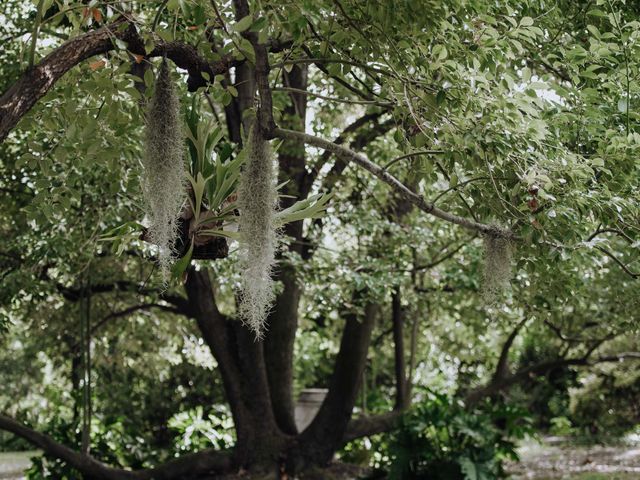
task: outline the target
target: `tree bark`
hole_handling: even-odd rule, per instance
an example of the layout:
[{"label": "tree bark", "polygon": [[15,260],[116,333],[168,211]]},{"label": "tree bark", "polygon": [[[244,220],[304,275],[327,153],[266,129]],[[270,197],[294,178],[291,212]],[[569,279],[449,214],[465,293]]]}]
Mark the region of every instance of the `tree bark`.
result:
[{"label": "tree bark", "polygon": [[404,412],[403,410],[395,410],[378,415],[360,417],[350,421],[342,439],[342,445],[356,439],[381,433],[391,430]]},{"label": "tree bark", "polygon": [[[274,413],[280,429],[287,434],[297,434],[294,413],[293,384],[293,352],[296,333],[298,326],[298,310],[302,291],[296,270],[281,254],[279,266],[274,279],[282,284],[282,291],[277,295],[273,309],[268,319],[269,333],[265,339],[265,358]],[[305,149],[296,143],[286,142],[280,147],[278,158],[280,171],[280,182],[290,181],[282,188],[285,195],[281,200],[281,208],[287,208],[297,201],[306,198],[308,191],[304,187],[307,175],[305,167]],[[290,104],[285,108],[282,123],[304,128],[307,102],[306,96],[292,94]],[[294,254],[302,255],[302,241],[303,221],[297,221],[285,225],[284,234],[290,241],[288,248]],[[307,88],[307,72],[306,67],[293,67],[290,73],[285,73],[284,79],[286,84],[302,90]]]},{"label": "tree bark", "polygon": [[276,137],[289,140],[295,140],[327,150],[341,157],[347,161],[351,161],[366,170],[391,187],[398,196],[410,202],[418,208],[426,213],[450,223],[456,224],[470,230],[477,231],[489,235],[511,239],[513,235],[511,231],[492,225],[482,223],[456,215],[441,209],[428,201],[421,195],[415,192],[380,166],[372,162],[362,155],[325,139],[297,131],[276,128],[272,133]]},{"label": "tree bark", "polygon": [[227,318],[220,313],[216,304],[208,271],[190,269],[186,285],[187,294],[194,308],[196,321],[205,340],[217,362],[220,370],[226,395],[231,409],[237,436],[234,458],[239,465],[247,465],[261,462],[272,455],[283,441],[284,437],[277,427],[273,413],[262,352],[262,343],[255,341],[251,333],[239,322]]},{"label": "tree bark", "polygon": [[[116,48],[114,40],[118,39],[128,43],[132,52],[144,54],[144,46],[134,26],[125,17],[122,17],[110,24],[69,40],[46,56],[39,64],[25,71],[21,76],[0,98],[0,142],[2,142],[19,121],[53,86],[62,76],[75,66],[90,57],[110,51]],[[207,72],[212,79],[217,74],[225,72],[234,63],[226,59],[211,63],[199,55],[194,47],[178,42],[160,42],[149,55],[150,57],[166,55],[178,66],[189,71],[189,86],[191,90],[205,84],[201,72]]]},{"label": "tree bark", "polygon": [[392,296],[392,315],[394,348],[394,362],[396,385],[396,390],[395,409],[405,409],[409,402],[408,395],[406,367],[404,343],[404,314],[401,303],[400,291],[400,287],[395,287]]}]

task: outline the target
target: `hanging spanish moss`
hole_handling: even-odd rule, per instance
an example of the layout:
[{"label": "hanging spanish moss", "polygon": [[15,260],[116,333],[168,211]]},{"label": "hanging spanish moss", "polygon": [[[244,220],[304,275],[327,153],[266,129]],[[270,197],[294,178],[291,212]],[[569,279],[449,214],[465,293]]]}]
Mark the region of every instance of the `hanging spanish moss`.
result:
[{"label": "hanging spanish moss", "polygon": [[486,300],[492,301],[508,287],[511,279],[512,245],[511,241],[503,236],[499,235],[486,234],[484,237],[484,246],[483,293]]},{"label": "hanging spanish moss", "polygon": [[171,265],[176,256],[175,247],[178,231],[178,218],[186,196],[184,162],[184,137],[180,120],[180,110],[179,101],[170,77],[167,60],[163,59],[156,81],[154,94],[148,107],[146,123],[146,146],[143,161],[144,170],[143,183],[143,190],[150,224],[147,234],[149,241],[158,246],[158,262],[164,282],[168,281]]},{"label": "hanging spanish moss", "polygon": [[258,337],[262,337],[265,330],[266,319],[274,298],[274,287],[272,277],[279,237],[275,220],[277,209],[277,171],[275,167],[273,153],[269,144],[264,138],[257,125],[252,128],[246,145],[247,157],[240,179],[238,192],[240,247],[241,287],[239,307],[239,316]]}]

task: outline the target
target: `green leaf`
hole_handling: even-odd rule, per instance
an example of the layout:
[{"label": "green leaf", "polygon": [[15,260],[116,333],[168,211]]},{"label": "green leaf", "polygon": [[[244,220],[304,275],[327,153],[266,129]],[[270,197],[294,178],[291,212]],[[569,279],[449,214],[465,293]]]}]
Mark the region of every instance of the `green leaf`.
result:
[{"label": "green leaf", "polygon": [[202,201],[204,193],[205,184],[206,182],[201,172],[197,172],[195,182],[193,177],[189,175],[188,177],[193,189],[195,201],[194,210],[194,216],[196,223],[199,219],[202,207]]},{"label": "green leaf", "polygon": [[328,206],[327,204],[334,194],[316,194],[304,200],[299,201],[290,207],[281,211],[276,214],[276,222],[281,225],[309,218],[317,218],[323,215]]},{"label": "green leaf", "polygon": [[239,50],[250,62],[255,64],[255,53],[253,47],[250,42],[250,41],[245,38],[242,38],[239,43]]},{"label": "green leaf", "polygon": [[267,18],[265,17],[261,17],[255,21],[251,26],[251,31],[253,31],[257,32],[263,30],[268,24]]},{"label": "green leaf", "polygon": [[458,184],[458,177],[456,173],[452,173],[450,177],[449,186],[451,188],[453,188],[457,186]]},{"label": "green leaf", "polygon": [[603,10],[599,9],[595,8],[597,9],[592,9],[587,12],[587,16],[588,15],[599,17],[606,17],[606,13]]},{"label": "green leaf", "polygon": [[520,24],[521,27],[525,27],[532,26],[534,23],[533,19],[530,17],[526,16],[521,19]]},{"label": "green leaf", "polygon": [[183,0],[169,0],[166,5],[167,10],[170,11],[174,11],[181,7],[182,1]]},{"label": "green leaf", "polygon": [[232,30],[239,33],[246,31],[251,26],[253,22],[253,18],[251,15],[247,15],[239,21],[233,25],[231,27]]},{"label": "green leaf", "polygon": [[466,457],[461,457],[459,460],[459,464],[463,473],[465,480],[479,480],[478,471],[476,465],[473,461]]},{"label": "green leaf", "polygon": [[193,253],[194,247],[194,241],[190,241],[190,246],[187,252],[183,257],[176,261],[172,268],[172,277],[176,279],[180,279],[190,264]]},{"label": "green leaf", "polygon": [[626,98],[620,98],[617,104],[618,111],[622,113],[627,113],[628,111],[628,102]]},{"label": "green leaf", "polygon": [[199,235],[206,236],[214,236],[228,238],[234,240],[240,240],[240,234],[239,232],[220,230],[212,229],[207,230],[203,230],[199,231]]},{"label": "green leaf", "polygon": [[269,38],[269,33],[267,29],[262,29],[258,34],[258,43],[262,45],[267,43],[267,42]]},{"label": "green leaf", "polygon": [[150,37],[146,39],[144,46],[146,54],[150,54],[154,49],[155,47],[155,43],[153,39],[153,38]]}]

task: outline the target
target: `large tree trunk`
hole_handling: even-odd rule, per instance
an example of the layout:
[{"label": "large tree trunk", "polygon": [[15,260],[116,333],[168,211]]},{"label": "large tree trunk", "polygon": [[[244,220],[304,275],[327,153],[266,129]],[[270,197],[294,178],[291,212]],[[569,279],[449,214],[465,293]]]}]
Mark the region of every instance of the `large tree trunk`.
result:
[{"label": "large tree trunk", "polygon": [[[301,288],[295,268],[281,256],[275,280],[282,283],[282,290],[278,295],[268,321],[269,333],[265,340],[265,357],[274,411],[279,427],[287,434],[297,433],[294,416],[293,381],[293,352],[296,333],[298,326],[298,310],[301,294]],[[298,200],[306,198],[307,192],[304,186],[306,182],[305,159],[305,148],[287,141],[281,146],[279,156],[280,182],[289,181],[284,187],[285,196],[281,201],[281,208],[287,208]],[[292,101],[284,111],[283,123],[299,128],[304,128],[306,113],[306,95],[291,94]],[[284,228],[284,234],[290,240],[289,250],[297,255],[302,255],[302,221],[287,224]],[[305,91],[307,84],[307,72],[306,67],[293,67],[290,73],[285,73],[285,81],[287,85]]]},{"label": "large tree trunk", "polygon": [[186,288],[189,300],[193,306],[196,319],[204,339],[215,357],[222,377],[226,395],[232,412],[237,438],[234,456],[237,463],[244,466],[259,463],[268,463],[278,459],[273,456],[284,444],[285,437],[277,426],[273,412],[263,357],[263,343],[255,340],[252,334],[238,321],[227,318],[217,308],[208,271],[191,269],[189,273]]}]

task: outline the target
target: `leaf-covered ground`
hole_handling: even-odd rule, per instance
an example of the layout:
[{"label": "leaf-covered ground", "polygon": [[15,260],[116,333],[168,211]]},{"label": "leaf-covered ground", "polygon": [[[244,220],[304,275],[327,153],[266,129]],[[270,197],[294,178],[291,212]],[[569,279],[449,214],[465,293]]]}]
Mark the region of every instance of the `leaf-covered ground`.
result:
[{"label": "leaf-covered ground", "polygon": [[550,438],[541,443],[530,442],[523,445],[519,451],[521,458],[521,462],[510,466],[509,470],[513,475],[514,480],[534,479],[539,480],[561,479],[582,480],[628,480],[640,478],[640,444],[628,445],[596,445],[582,446],[556,438]]}]

